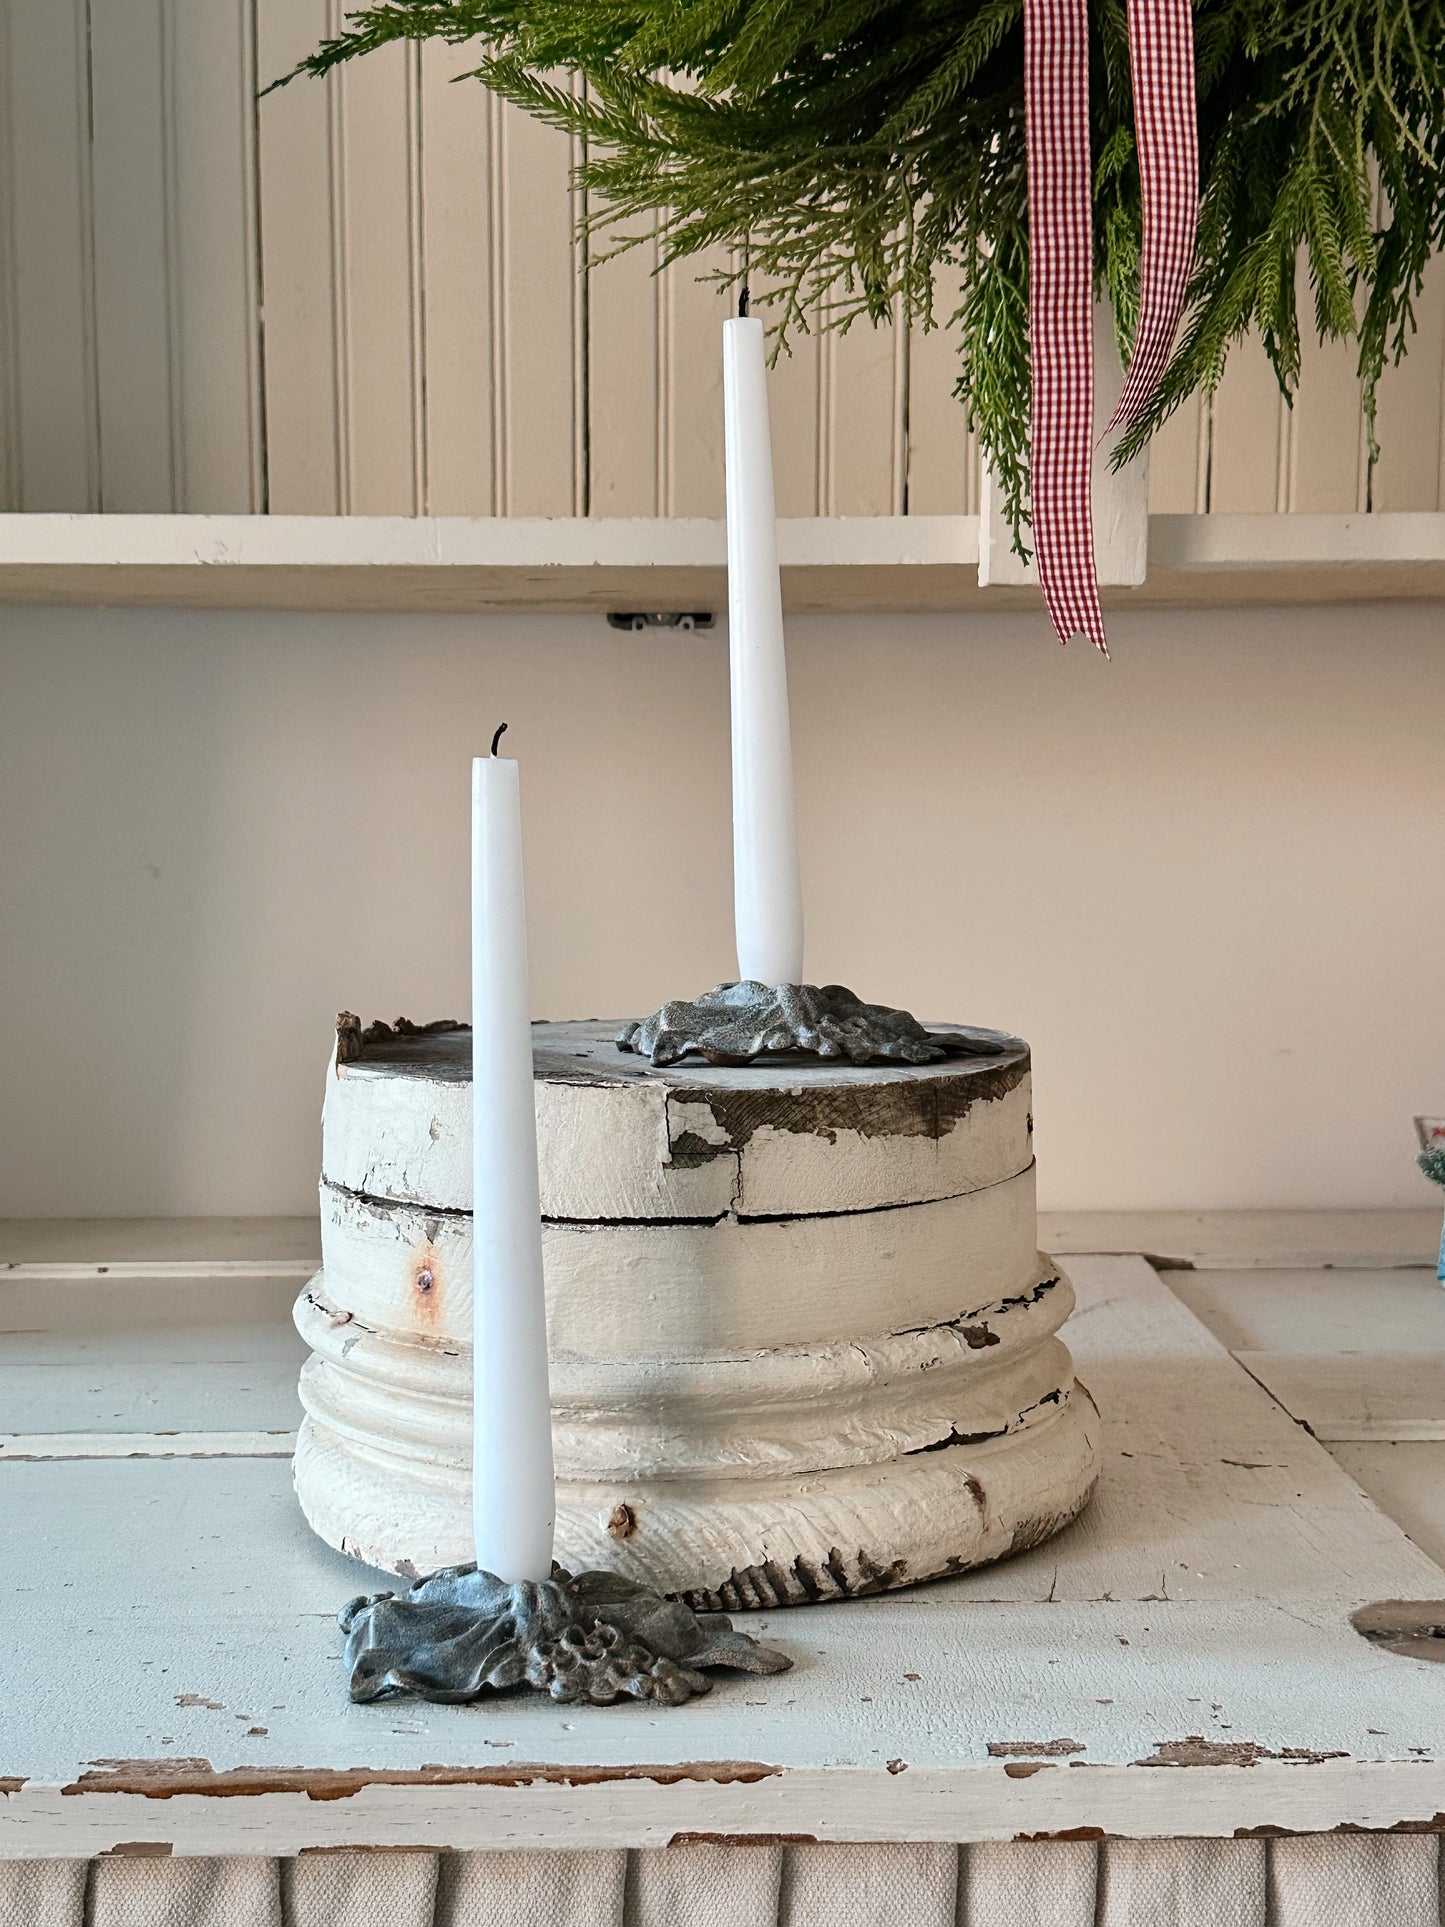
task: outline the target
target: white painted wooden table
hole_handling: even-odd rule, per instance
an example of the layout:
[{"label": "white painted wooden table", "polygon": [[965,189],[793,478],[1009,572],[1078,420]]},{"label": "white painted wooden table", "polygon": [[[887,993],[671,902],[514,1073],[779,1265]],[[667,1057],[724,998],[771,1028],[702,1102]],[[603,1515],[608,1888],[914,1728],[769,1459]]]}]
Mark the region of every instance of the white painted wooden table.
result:
[{"label": "white painted wooden table", "polygon": [[747,1622],[795,1656],[795,1670],[774,1680],[722,1680],[710,1697],[683,1710],[560,1708],[526,1699],[465,1708],[347,1702],[333,1612],[368,1576],[312,1538],[297,1515],[283,1459],[298,1349],[282,1321],[304,1251],[247,1262],[233,1245],[230,1276],[195,1279],[196,1258],[126,1259],[46,1229],[10,1238],[1,1393],[7,1461],[0,1469],[8,1641],[0,1738],[0,1855],[69,1858],[128,1851],[279,1856],[319,1847],[647,1848],[699,1834],[887,1842],[979,1842],[1075,1832],[1136,1837],[1438,1825],[1445,1810],[1445,1668],[1379,1651],[1350,1628],[1349,1612],[1370,1600],[1445,1597],[1445,1575],[1262,1385],[1258,1357],[1391,1324],[1415,1362],[1445,1356],[1445,1305],[1423,1265],[1368,1272],[1155,1271],[1137,1255],[1069,1257],[1081,1300],[1069,1340],[1106,1418],[1106,1468],[1095,1504],[1080,1523],[1039,1551],[959,1580],[849,1604],[772,1612]]}]

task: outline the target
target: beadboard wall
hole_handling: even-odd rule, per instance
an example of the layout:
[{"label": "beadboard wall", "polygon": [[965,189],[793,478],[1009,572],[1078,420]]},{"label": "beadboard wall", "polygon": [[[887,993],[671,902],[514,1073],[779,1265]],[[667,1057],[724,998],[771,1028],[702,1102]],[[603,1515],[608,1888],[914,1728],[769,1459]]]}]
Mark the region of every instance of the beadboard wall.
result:
[{"label": "beadboard wall", "polygon": [[[650,243],[581,277],[566,141],[461,80],[464,50],[389,49],[325,83],[301,82],[258,101],[255,93],[338,26],[343,0],[0,0],[0,509],[561,516],[718,515],[721,507],[719,327],[725,299],[690,268],[657,276]],[[1237,354],[1212,405],[1188,407],[1154,443],[1149,500],[1154,512],[1344,512],[1441,508],[1445,274],[1438,267],[1420,304],[1414,352],[1381,388],[1379,460],[1369,463],[1350,348],[1307,346],[1298,404],[1285,408],[1257,346]],[[947,336],[902,328],[803,338],[772,384],[780,513],[790,516],[973,513],[978,465],[950,392],[955,370]]]},{"label": "beadboard wall", "polygon": [[[30,609],[0,610],[0,1066],[0,1216],[297,1213],[313,1208],[323,1077],[336,1010],[419,1019],[466,1014],[468,759],[503,717],[523,771],[534,1009],[538,1016],[632,1016],[732,973],[726,633],[620,634],[600,617]],[[795,617],[789,635],[810,972],[936,1016],[1012,1027],[1033,1041],[1040,1196],[1046,1209],[1427,1206],[1439,1197],[1415,1171],[1412,1114],[1445,1109],[1445,1035],[1436,1004],[1445,925],[1440,860],[1445,662],[1438,606],[1117,613],[1111,665],[1078,644],[1060,652],[1039,615]]]}]

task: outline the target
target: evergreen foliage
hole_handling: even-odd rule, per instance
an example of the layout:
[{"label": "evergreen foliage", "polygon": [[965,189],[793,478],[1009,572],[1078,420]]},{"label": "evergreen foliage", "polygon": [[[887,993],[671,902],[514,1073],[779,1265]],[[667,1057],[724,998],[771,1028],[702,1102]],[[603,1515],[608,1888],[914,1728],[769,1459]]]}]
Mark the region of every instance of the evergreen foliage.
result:
[{"label": "evergreen foliage", "polygon": [[[667,260],[723,243],[744,245],[753,298],[769,303],[781,342],[818,319],[837,328],[903,313],[954,328],[961,349],[958,388],[1017,525],[1027,480],[1029,374],[1022,0],[395,0],[360,10],[298,70],[317,74],[398,38],[477,42],[476,78],[533,114],[580,137],[593,231],[660,232]],[[1355,338],[1372,432],[1376,383],[1388,360],[1403,355],[1426,262],[1445,242],[1445,0],[1194,0],[1202,198],[1197,266],[1176,351],[1144,418],[1118,451],[1123,461],[1193,392],[1217,385],[1230,346],[1257,327],[1285,394],[1292,394],[1301,365],[1296,260],[1303,253],[1320,334]],[[1111,298],[1125,351],[1137,311],[1141,227],[1124,0],[1094,0],[1090,9],[1096,282]],[[964,294],[955,314],[934,316],[934,270],[944,264],[961,271]]]}]

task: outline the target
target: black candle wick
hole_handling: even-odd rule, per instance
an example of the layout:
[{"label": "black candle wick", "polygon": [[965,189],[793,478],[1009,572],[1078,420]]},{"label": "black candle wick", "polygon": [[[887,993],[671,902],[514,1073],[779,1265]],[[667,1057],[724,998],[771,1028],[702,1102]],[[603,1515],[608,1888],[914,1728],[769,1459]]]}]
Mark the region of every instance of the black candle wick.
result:
[{"label": "black candle wick", "polygon": [[749,290],[748,283],[745,278],[741,284],[738,301],[738,314],[740,318],[747,318],[749,310]]},{"label": "black candle wick", "polygon": [[492,740],[490,753],[494,757],[496,756],[500,739],[508,727],[508,723],[504,722],[497,727]]}]

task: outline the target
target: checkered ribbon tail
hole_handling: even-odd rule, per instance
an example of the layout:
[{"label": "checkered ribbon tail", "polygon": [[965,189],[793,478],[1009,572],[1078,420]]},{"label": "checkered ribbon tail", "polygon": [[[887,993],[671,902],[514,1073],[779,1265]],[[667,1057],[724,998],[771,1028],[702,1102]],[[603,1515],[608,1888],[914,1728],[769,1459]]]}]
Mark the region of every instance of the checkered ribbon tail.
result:
[{"label": "checkered ribbon tail", "polygon": [[[1083,633],[1108,654],[1094,558],[1091,492],[1092,436],[1092,229],[1087,0],[1024,0],[1025,88],[1030,245],[1031,519],[1040,584],[1059,641]],[[1198,207],[1198,132],[1190,0],[1128,0],[1131,68],[1143,213],[1140,316],[1130,364],[1110,428],[1138,421],[1157,387],[1174,341],[1194,256]]]},{"label": "checkered ribbon tail", "polygon": [[1029,220],[1031,411],[1031,521],[1039,578],[1048,612],[1061,643],[1082,632],[1107,654],[1093,546],[1091,487],[1092,437],[1092,237],[1087,0],[1024,0],[1027,179]]},{"label": "checkered ribbon tail", "polygon": [[1109,428],[1136,423],[1154,394],[1172,348],[1194,259],[1198,219],[1199,165],[1195,74],[1191,0],[1127,0],[1135,129],[1142,198],[1142,251],[1139,319],[1129,369]]}]

